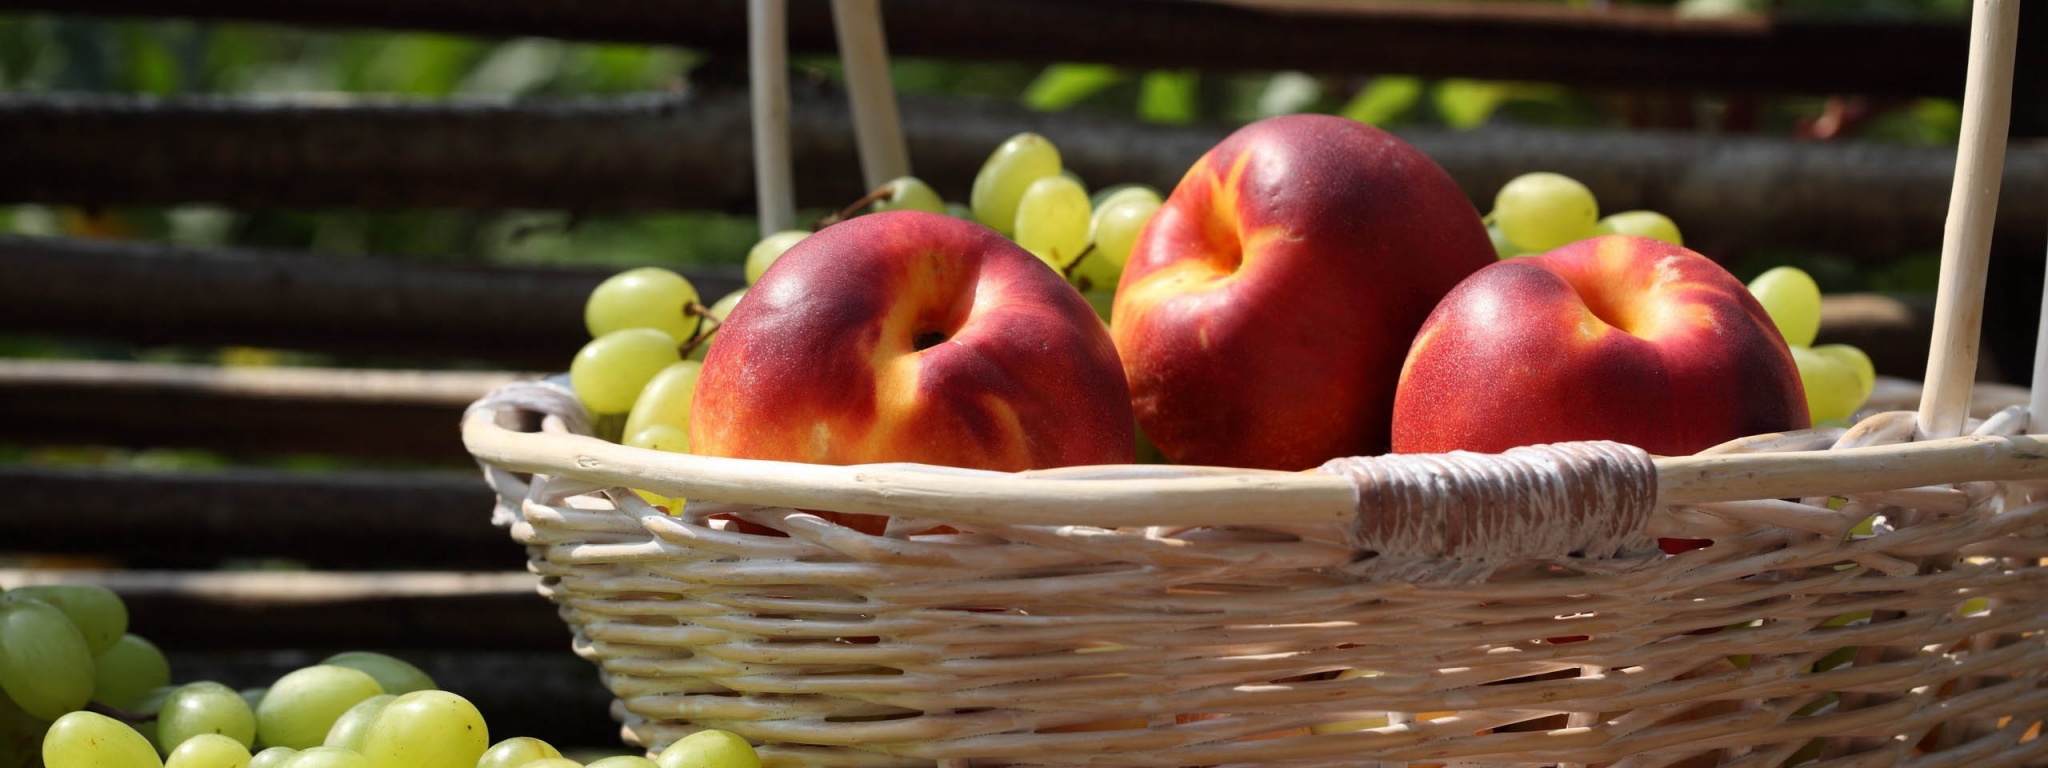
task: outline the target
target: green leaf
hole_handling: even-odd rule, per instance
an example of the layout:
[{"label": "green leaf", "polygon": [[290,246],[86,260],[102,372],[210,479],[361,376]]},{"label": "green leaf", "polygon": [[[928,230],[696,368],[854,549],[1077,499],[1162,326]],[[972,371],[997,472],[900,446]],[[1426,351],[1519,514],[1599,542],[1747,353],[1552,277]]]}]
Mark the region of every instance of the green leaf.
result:
[{"label": "green leaf", "polygon": [[1096,64],[1061,63],[1048,66],[1025,90],[1021,100],[1029,108],[1042,111],[1056,111],[1065,109],[1125,80],[1126,76],[1114,67]]},{"label": "green leaf", "polygon": [[1438,81],[1434,90],[1434,101],[1438,112],[1448,126],[1458,129],[1467,129],[1483,124],[1508,97],[1508,87],[1503,83],[1457,78]]},{"label": "green leaf", "polygon": [[1179,124],[1193,122],[1197,113],[1197,91],[1200,76],[1193,70],[1157,70],[1146,73],[1140,84],[1139,117],[1152,122]]},{"label": "green leaf", "polygon": [[1386,125],[1406,114],[1419,102],[1423,92],[1423,85],[1421,79],[1411,76],[1380,76],[1373,79],[1339,110],[1338,114],[1362,122],[1375,125]]}]

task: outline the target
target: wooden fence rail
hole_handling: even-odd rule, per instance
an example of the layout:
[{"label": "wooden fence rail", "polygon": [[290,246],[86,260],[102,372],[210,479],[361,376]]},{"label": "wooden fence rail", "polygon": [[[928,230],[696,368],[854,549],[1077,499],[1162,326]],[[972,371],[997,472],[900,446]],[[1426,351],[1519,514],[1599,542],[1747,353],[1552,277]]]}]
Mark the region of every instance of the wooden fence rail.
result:
[{"label": "wooden fence rail", "polygon": [[[1789,14],[1711,19],[1679,17],[1666,8],[1613,7],[1602,11],[1543,4],[1468,2],[1394,3],[1321,3],[1292,0],[1227,0],[1216,2],[1009,0],[999,3],[963,3],[950,0],[891,0],[885,15],[889,45],[898,56],[1035,62],[1088,61],[1138,68],[1197,68],[1215,70],[1293,70],[1354,74],[1401,73],[1562,82],[1587,86],[1718,91],[1960,96],[1967,38],[1964,24],[1913,19],[1857,19]],[[675,45],[743,57],[747,17],[743,0],[626,0],[595,5],[564,0],[305,0],[290,3],[232,0],[0,0],[0,9],[118,16],[177,17]],[[794,0],[789,8],[789,46],[794,53],[833,53],[836,45],[826,0]],[[2020,74],[2047,52],[2037,45],[2022,52]],[[2039,88],[2042,66],[2035,66],[2019,93]]]},{"label": "wooden fence rail", "polygon": [[[160,99],[122,96],[0,96],[0,195],[6,201],[92,205],[206,202],[248,208],[291,206],[550,208],[584,212],[657,209],[751,210],[753,187],[744,95],[713,88],[704,92],[564,101],[187,98]],[[1938,248],[1955,160],[1952,149],[1818,142],[1751,136],[1499,128],[1465,132],[1404,128],[1400,134],[1442,164],[1483,209],[1506,180],[1530,170],[1558,170],[1588,183],[1607,210],[1651,208],[1669,213],[1706,252],[1770,246],[1821,248],[1872,261]],[[1158,126],[1100,114],[1031,112],[1015,106],[906,98],[902,111],[916,172],[944,193],[962,199],[987,152],[1016,131],[1038,131],[1060,144],[1066,164],[1094,183],[1142,182],[1168,190],[1197,158],[1226,133],[1224,125]],[[863,193],[845,100],[813,90],[797,100],[791,121],[799,203],[819,211],[839,208]],[[1998,231],[2036,251],[2048,229],[2048,147],[2016,142],[2007,155]]]}]

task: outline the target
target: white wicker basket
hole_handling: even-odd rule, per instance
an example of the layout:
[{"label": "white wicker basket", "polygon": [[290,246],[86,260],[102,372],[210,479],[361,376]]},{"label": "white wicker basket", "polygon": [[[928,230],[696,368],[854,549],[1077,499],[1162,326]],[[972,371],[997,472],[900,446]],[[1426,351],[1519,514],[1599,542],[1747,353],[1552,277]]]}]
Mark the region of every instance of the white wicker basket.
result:
[{"label": "white wicker basket", "polygon": [[[2048,502],[2048,452],[2023,406],[1967,416],[1985,246],[1984,187],[1994,198],[2004,123],[1999,55],[2010,70],[2012,0],[1981,0],[1934,352],[1920,410],[1871,413],[1854,427],[1752,437],[1688,457],[1653,457],[1618,443],[1585,443],[1476,454],[1343,459],[1306,474],[1175,466],[1088,467],[1010,474],[907,465],[834,467],[656,453],[588,438],[587,418],[567,391],[545,381],[507,386],[471,407],[463,436],[499,494],[497,521],[531,552],[531,567],[613,692],[628,740],[654,749],[699,728],[727,728],[759,743],[767,764],[784,766],[1665,765],[1981,766],[2048,765]],[[886,535],[866,535],[803,510],[892,515]],[[676,517],[646,505],[628,488],[691,499]],[[1655,537],[1713,539],[1713,546],[1669,557]],[[781,530],[787,538],[735,532],[733,519]]]}]

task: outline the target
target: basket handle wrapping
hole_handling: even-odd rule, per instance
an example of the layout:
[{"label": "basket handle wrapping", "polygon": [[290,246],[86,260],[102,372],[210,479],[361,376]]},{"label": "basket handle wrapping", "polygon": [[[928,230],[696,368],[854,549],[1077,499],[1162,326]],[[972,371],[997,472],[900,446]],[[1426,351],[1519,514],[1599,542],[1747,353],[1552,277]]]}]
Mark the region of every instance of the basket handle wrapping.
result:
[{"label": "basket handle wrapping", "polygon": [[1350,569],[1361,575],[1424,582],[1460,582],[1483,578],[1503,564],[1541,562],[1584,564],[1594,560],[1609,568],[1657,555],[1657,541],[1644,532],[1658,500],[1658,466],[1642,449],[1618,442],[1596,441],[1521,447],[1496,455],[1461,452],[1340,458],[1324,464],[1319,471],[1348,478],[1357,486],[1357,509],[1347,528],[1348,542],[1359,556]]}]

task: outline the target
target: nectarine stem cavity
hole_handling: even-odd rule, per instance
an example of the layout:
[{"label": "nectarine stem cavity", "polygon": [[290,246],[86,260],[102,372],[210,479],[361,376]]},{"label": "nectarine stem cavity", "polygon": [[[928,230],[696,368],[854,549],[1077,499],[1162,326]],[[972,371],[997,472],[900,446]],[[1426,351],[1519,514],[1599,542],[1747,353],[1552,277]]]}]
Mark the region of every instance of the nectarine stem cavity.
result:
[{"label": "nectarine stem cavity", "polygon": [[932,330],[918,333],[913,339],[913,347],[918,351],[924,351],[947,341],[949,337],[945,332]]}]

